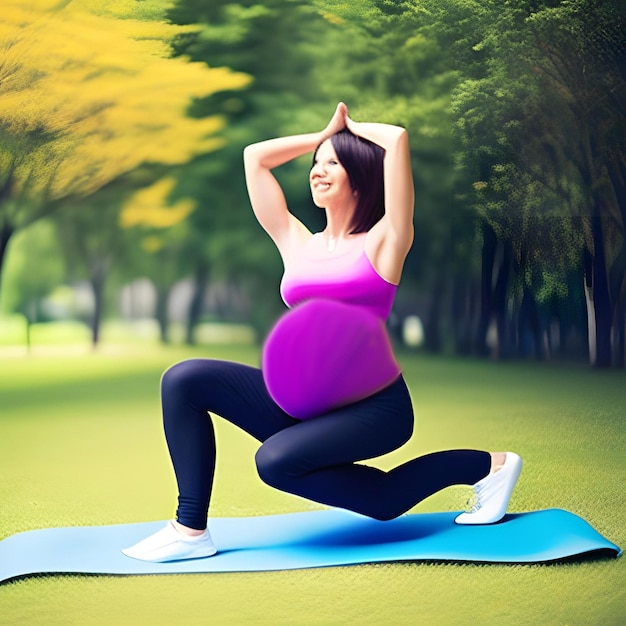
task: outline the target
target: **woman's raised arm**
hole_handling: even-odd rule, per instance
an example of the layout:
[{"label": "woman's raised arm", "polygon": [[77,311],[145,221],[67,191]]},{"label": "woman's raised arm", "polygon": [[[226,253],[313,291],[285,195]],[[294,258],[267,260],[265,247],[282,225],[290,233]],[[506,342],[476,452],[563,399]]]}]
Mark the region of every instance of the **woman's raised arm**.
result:
[{"label": "woman's raised arm", "polygon": [[291,136],[267,140],[247,146],[244,151],[244,167],[248,192],[253,210],[259,222],[276,244],[282,256],[286,258],[293,243],[298,241],[300,237],[310,235],[308,229],[294,216],[290,213],[282,190],[271,170],[300,156],[312,152],[326,139],[345,127],[346,105],[339,105],[327,127],[322,132]]},{"label": "woman's raised arm", "polygon": [[381,225],[394,240],[396,245],[408,251],[413,239],[414,189],[409,146],[408,133],[404,128],[388,124],[374,123],[359,123],[347,118],[347,128],[356,135],[376,143],[385,150],[384,164],[385,212]]}]

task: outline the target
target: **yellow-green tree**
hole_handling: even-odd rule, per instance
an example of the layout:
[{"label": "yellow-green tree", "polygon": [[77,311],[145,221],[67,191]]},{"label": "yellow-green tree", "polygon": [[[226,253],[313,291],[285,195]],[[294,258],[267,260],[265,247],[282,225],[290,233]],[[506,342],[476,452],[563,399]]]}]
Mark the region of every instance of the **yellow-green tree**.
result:
[{"label": "yellow-green tree", "polygon": [[164,16],[172,3],[168,0],[102,2],[98,0],[32,0],[28,3],[7,0],[0,15],[0,235],[0,271],[11,235],[59,207],[63,199],[88,195],[144,164],[178,165],[220,146],[222,140],[214,136],[224,123],[218,115],[196,119],[186,116],[191,100],[219,91],[243,88],[250,80],[247,75],[171,56],[171,44],[175,37],[195,27],[171,25]]}]

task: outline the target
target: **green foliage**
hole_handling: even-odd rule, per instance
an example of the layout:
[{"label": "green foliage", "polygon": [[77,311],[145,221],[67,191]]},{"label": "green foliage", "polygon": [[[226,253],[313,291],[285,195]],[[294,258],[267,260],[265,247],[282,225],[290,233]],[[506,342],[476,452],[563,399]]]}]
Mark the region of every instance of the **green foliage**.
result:
[{"label": "green foliage", "polygon": [[[454,105],[460,148],[457,164],[465,176],[465,187],[473,186],[477,212],[493,228],[500,240],[511,242],[515,251],[517,280],[525,282],[541,303],[547,294],[567,294],[567,288],[555,289],[553,278],[583,271],[583,258],[586,254],[591,260],[585,267],[585,279],[590,287],[588,306],[595,309],[596,326],[592,330],[604,351],[600,359],[605,366],[611,362],[608,337],[612,323],[618,335],[623,324],[623,314],[616,313],[623,307],[626,279],[624,226],[626,213],[626,182],[623,171],[626,160],[626,117],[621,102],[626,91],[626,76],[623,70],[626,48],[623,38],[626,14],[616,3],[587,0],[543,4],[535,8],[509,8],[485,23],[484,38],[478,48],[487,55],[482,76],[464,79],[455,92]],[[602,275],[611,275],[611,284],[606,288]],[[620,355],[618,362],[623,361],[623,347],[613,347]]]},{"label": "green foliage", "polygon": [[[215,118],[193,123],[183,116],[190,99],[222,89],[242,87],[247,81],[246,77],[166,58],[170,42],[176,34],[188,29],[176,28],[161,21],[141,21],[130,10],[143,4],[132,2],[116,3],[103,11],[94,3],[71,3],[59,8],[41,0],[28,8],[12,5],[3,14],[2,43],[9,52],[3,68],[5,79],[2,84],[2,140],[0,162],[3,184],[14,187],[11,197],[23,196],[43,202],[72,194],[88,193],[146,161],[174,163],[186,162],[194,153],[214,147],[205,137],[219,128],[221,122]],[[122,10],[123,19],[117,19],[114,8]],[[162,21],[166,3],[160,3]],[[57,45],[63,39],[65,46]]]},{"label": "green foliage", "polygon": [[41,315],[41,301],[53,291],[63,280],[65,273],[65,267],[54,227],[50,221],[42,221],[16,235],[11,255],[6,266],[0,309],[5,313],[20,312],[31,321],[36,321]]},{"label": "green foliage", "polygon": [[[480,2],[476,0],[364,0],[358,3],[296,0],[131,3],[125,0],[105,6],[83,0],[63,13],[69,24],[78,19],[87,32],[103,19],[131,58],[78,54],[68,48],[75,74],[58,72],[58,78],[96,81],[51,127],[45,114],[35,129],[31,102],[19,113],[29,129],[19,140],[28,155],[59,140],[60,124],[99,104],[94,87],[101,84],[120,99],[84,122],[109,121],[112,110],[119,106],[119,137],[108,147],[127,158],[168,151],[167,168],[152,164],[118,182],[105,205],[126,203],[124,225],[136,224],[123,234],[125,264],[118,279],[151,276],[162,292],[184,275],[234,282],[251,298],[250,315],[260,334],[281,308],[278,298],[267,301],[268,286],[277,286],[281,261],[250,213],[240,157],[245,145],[265,138],[320,129],[338,100],[345,100],[356,120],[372,119],[403,125],[409,130],[416,187],[416,242],[407,262],[399,300],[402,308],[438,322],[426,335],[442,334],[460,324],[475,337],[474,350],[483,353],[485,331],[500,311],[499,335],[515,336],[524,301],[549,317],[583,306],[582,279],[594,291],[586,298],[600,329],[619,337],[626,308],[626,167],[625,76],[624,72],[626,13],[618,0],[543,0],[539,2]],[[292,211],[314,230],[322,227],[319,212],[312,208],[306,183],[308,163],[304,158],[277,171]],[[39,199],[27,207],[19,193],[2,204],[10,228],[43,210]],[[139,139],[146,120],[164,133],[160,120],[170,119],[177,119],[156,151],[154,141],[133,152],[124,142]],[[210,141],[198,150],[191,139],[184,157],[174,157],[174,141],[206,123],[224,124],[208,128]],[[72,178],[73,184],[103,185],[97,167],[84,157],[85,172]],[[172,74],[207,76],[173,99]],[[24,77],[37,76],[20,98],[47,84],[24,55]],[[148,59],[164,71],[143,86],[142,60]],[[45,102],[64,102],[68,94],[56,87]],[[144,187],[132,209],[127,201],[132,185]],[[99,67],[108,59],[106,70],[84,77],[85,67]],[[129,80],[145,95],[130,98]],[[57,54],[39,68],[43,74],[56,62]],[[94,138],[76,126],[87,147]],[[172,108],[152,113],[152,101]],[[41,158],[32,158],[42,172],[50,172]],[[51,17],[50,41],[60,24]],[[31,11],[52,9],[42,0]],[[72,45],[84,52],[86,36]],[[584,320],[575,332],[587,336]],[[6,175],[16,176],[17,165]]]},{"label": "green foliage", "polygon": [[[243,175],[242,154],[245,145],[271,137],[317,129],[325,123],[330,105],[318,108],[315,101],[320,99],[317,81],[310,79],[317,59],[312,51],[323,44],[328,26],[307,1],[295,0],[271,0],[260,5],[253,2],[216,2],[209,4],[192,0],[183,0],[170,13],[171,19],[178,24],[200,23],[200,31],[179,36],[175,46],[177,54],[208,63],[212,67],[225,66],[252,76],[253,80],[245,89],[235,92],[227,90],[197,101],[190,111],[197,118],[218,111],[228,122],[220,134],[225,143],[218,152],[196,159],[179,173],[179,185],[171,194],[172,201],[182,196],[194,198],[198,208],[187,218],[188,226],[177,264],[207,272],[212,280],[230,280],[245,289],[251,301],[249,318],[261,337],[283,307],[277,294],[281,265],[280,258],[268,238],[259,227],[251,212]],[[308,191],[306,164],[300,163],[283,168],[279,174],[292,210],[310,224],[315,222]]]},{"label": "green foliage", "polygon": [[181,164],[222,144],[212,136],[224,123],[217,115],[194,120],[185,115],[191,100],[224,89],[235,90],[247,84],[249,77],[221,68],[211,69],[202,64],[169,58],[173,38],[194,28],[166,24],[164,15],[172,2],[144,3],[124,0],[106,5],[88,0],[62,3],[38,0],[27,5],[11,0],[0,15],[0,46],[4,51],[0,80],[0,270],[11,234],[59,208],[62,199],[88,195],[145,163]]}]

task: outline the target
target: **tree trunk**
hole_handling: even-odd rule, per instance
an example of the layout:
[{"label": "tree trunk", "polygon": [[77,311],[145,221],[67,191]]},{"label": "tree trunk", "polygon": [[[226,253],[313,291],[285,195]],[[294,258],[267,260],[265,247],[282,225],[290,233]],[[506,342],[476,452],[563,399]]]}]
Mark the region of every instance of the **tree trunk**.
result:
[{"label": "tree trunk", "polygon": [[611,367],[611,343],[612,309],[608,280],[604,236],[601,219],[598,215],[591,217],[591,228],[594,247],[591,266],[591,285],[595,325],[595,359],[592,363],[593,367],[602,368]]},{"label": "tree trunk", "polygon": [[188,311],[185,341],[187,345],[195,345],[194,331],[201,317],[203,303],[208,283],[209,271],[208,265],[203,261],[199,261],[196,266],[194,280],[194,292],[189,307]]},{"label": "tree trunk", "polygon": [[614,366],[622,368],[626,365],[626,336],[625,338],[626,330],[625,326],[626,320],[626,272],[624,269],[624,261],[626,258],[626,236],[624,236],[624,242],[619,256],[615,261],[611,269],[611,293],[613,297],[612,341],[613,345],[613,362]]},{"label": "tree trunk", "polygon": [[593,304],[592,275],[592,270],[593,262],[591,253],[586,249],[584,252],[584,271],[583,275],[584,283],[584,290],[587,319],[587,335],[589,362],[591,365],[595,364],[597,351],[596,346],[596,331],[595,310]]},{"label": "tree trunk", "polygon": [[91,326],[92,336],[92,346],[95,350],[99,343],[104,301],[104,288],[106,280],[106,271],[102,264],[97,264],[91,273],[90,282],[94,296],[94,307]]},{"label": "tree trunk", "polygon": [[507,243],[500,243],[498,247],[501,252],[497,270],[498,270],[492,297],[492,307],[495,315],[497,332],[497,345],[494,356],[500,359],[510,356],[510,343],[507,305],[509,280],[512,267],[512,258],[510,247]]},{"label": "tree trunk", "polygon": [[616,313],[614,317],[613,330],[613,363],[616,368],[624,368],[626,365],[626,301],[622,300],[616,309]]},{"label": "tree trunk", "polygon": [[457,275],[454,280],[451,308],[452,317],[451,321],[452,325],[454,342],[454,349],[456,354],[466,356],[471,354],[472,346],[472,340],[474,333],[474,328],[480,295],[473,279],[468,276]]},{"label": "tree trunk", "polygon": [[439,271],[434,286],[431,290],[430,305],[428,309],[427,317],[424,321],[424,346],[427,351],[433,353],[440,353],[442,350],[442,339],[441,322],[445,289],[444,278]]},{"label": "tree trunk", "polygon": [[13,227],[6,223],[3,223],[0,229],[0,294],[1,296],[2,276],[2,272],[7,251],[9,242],[15,231]]},{"label": "tree trunk", "polygon": [[159,328],[160,340],[162,344],[169,344],[169,329],[168,306],[170,291],[170,287],[157,287],[157,296],[155,310],[155,315]]},{"label": "tree trunk", "polygon": [[518,348],[518,354],[523,358],[537,357],[537,343],[538,323],[536,305],[532,294],[526,285],[523,290],[522,299],[517,313],[518,325],[517,338]]},{"label": "tree trunk", "polygon": [[30,356],[32,348],[31,329],[32,326],[31,321],[28,315],[25,315],[25,339],[27,352]]},{"label": "tree trunk", "polygon": [[623,156],[623,149],[616,152],[611,160],[608,170],[615,196],[618,209],[621,219],[621,231],[622,243],[620,251],[611,266],[609,274],[610,288],[614,304],[613,331],[614,348],[613,353],[615,366],[621,368],[626,365],[626,253],[626,160]]},{"label": "tree trunk", "polygon": [[491,227],[487,224],[483,223],[482,231],[483,233],[483,242],[481,254],[481,291],[480,314],[474,343],[476,353],[481,356],[485,356],[489,354],[489,349],[487,345],[487,335],[493,312],[493,278],[497,244],[497,238],[495,233]]}]

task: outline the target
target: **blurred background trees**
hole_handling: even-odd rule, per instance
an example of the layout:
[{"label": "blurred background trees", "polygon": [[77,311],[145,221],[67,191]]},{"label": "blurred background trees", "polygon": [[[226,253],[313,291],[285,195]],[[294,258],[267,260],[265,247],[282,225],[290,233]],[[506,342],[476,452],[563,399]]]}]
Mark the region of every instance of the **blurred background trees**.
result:
[{"label": "blurred background trees", "polygon": [[[110,232],[111,220],[106,218],[128,190],[128,184],[117,184],[117,193],[100,191],[146,165],[174,166],[188,162],[193,156],[216,149],[223,142],[213,136],[224,122],[216,115],[194,120],[186,115],[190,100],[223,89],[235,89],[248,83],[250,78],[224,68],[210,69],[205,65],[171,57],[170,41],[190,28],[172,26],[163,20],[170,3],[157,0],[146,4],[127,0],[111,5],[105,3],[38,0],[27,5],[16,1],[4,6],[0,23],[2,62],[0,69],[0,274],[9,243],[16,232],[68,206],[83,205],[74,220],[81,220],[79,235],[71,237],[75,248],[89,254],[90,280],[94,290],[93,342],[97,342],[101,295],[109,261],[95,259],[90,248],[89,230],[103,231],[104,219]],[[77,223],[65,223],[68,230]],[[105,194],[107,207],[102,207]]]},{"label": "blurred background trees", "polygon": [[[322,128],[338,100],[346,101],[354,118],[403,124],[410,132],[416,189],[416,237],[391,321],[397,339],[408,338],[417,318],[422,322],[424,350],[502,358],[577,358],[599,367],[624,366],[626,317],[626,105],[626,12],[619,0],[478,1],[474,0],[366,0],[350,5],[323,0],[122,2],[111,5],[89,1],[56,3],[39,0],[26,9],[11,1],[0,17],[0,243],[16,259],[0,289],[2,310],[23,312],[63,284],[85,283],[92,293],[90,320],[93,343],[98,343],[100,319],[128,314],[156,319],[162,341],[171,340],[171,319],[184,323],[182,339],[193,344],[201,322],[216,321],[250,325],[259,340],[282,309],[277,290],[282,266],[278,255],[251,215],[243,179],[241,152],[248,143],[288,133],[305,132]],[[277,170],[293,211],[314,230],[321,228],[321,216],[310,200],[307,183],[308,159],[300,159]],[[25,279],[24,245],[8,246],[13,234],[44,218],[50,226],[33,231],[28,250],[35,262],[56,259],[36,286]],[[138,283],[148,287],[134,314],[120,303]]]}]

